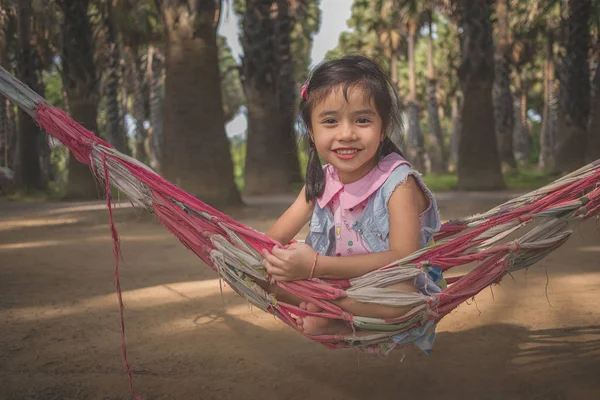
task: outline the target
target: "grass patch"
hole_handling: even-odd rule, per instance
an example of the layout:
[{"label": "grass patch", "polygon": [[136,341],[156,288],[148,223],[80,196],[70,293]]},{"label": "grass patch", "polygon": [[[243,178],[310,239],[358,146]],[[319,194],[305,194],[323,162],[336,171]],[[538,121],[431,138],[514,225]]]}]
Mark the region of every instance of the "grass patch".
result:
[{"label": "grass patch", "polygon": [[449,174],[430,174],[423,176],[423,180],[429,189],[434,192],[441,192],[454,190],[456,186],[457,182],[457,176],[454,174],[447,173]]},{"label": "grass patch", "polygon": [[546,174],[535,169],[523,169],[515,173],[509,173],[505,174],[504,179],[506,184],[509,189],[518,190],[531,190],[539,188],[548,184],[555,180],[560,176]]},{"label": "grass patch", "polygon": [[[549,175],[532,168],[524,168],[517,172],[505,173],[504,180],[508,190],[532,190],[540,188],[552,182],[559,177],[555,175]],[[434,192],[442,192],[455,190],[458,178],[456,174],[449,174],[429,174],[424,176],[423,179],[428,187]]]},{"label": "grass patch", "polygon": [[53,201],[60,200],[64,194],[64,190],[56,184],[51,183],[46,190],[22,189],[17,189],[13,191],[2,194],[0,194],[0,202],[16,202],[31,203]]}]

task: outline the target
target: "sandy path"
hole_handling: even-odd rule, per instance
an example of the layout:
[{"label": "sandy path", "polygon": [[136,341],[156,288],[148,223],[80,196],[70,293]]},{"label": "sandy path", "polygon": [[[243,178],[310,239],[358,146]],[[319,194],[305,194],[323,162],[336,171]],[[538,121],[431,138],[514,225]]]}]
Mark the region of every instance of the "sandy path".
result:
[{"label": "sandy path", "polygon": [[[252,310],[228,288],[221,297],[215,275],[153,219],[124,208],[115,213],[125,258],[121,274],[124,295],[129,356],[138,390],[149,399],[445,399],[600,399],[600,235],[593,220],[581,226],[565,246],[526,273],[516,273],[514,282],[509,279],[476,297],[476,304],[462,306],[440,323],[438,336],[432,355],[426,356],[414,350],[398,351],[385,360],[348,350],[330,351],[300,336],[261,310]],[[92,399],[111,400],[131,398],[121,360],[117,302],[112,281],[113,257],[106,212],[100,204],[28,204],[0,203],[0,399]],[[440,195],[440,208],[445,219],[481,211],[500,201],[499,196],[446,194]],[[234,217],[261,230],[267,229],[289,199],[256,200],[244,210],[231,211]],[[545,293],[547,271],[549,279],[547,301]]]}]

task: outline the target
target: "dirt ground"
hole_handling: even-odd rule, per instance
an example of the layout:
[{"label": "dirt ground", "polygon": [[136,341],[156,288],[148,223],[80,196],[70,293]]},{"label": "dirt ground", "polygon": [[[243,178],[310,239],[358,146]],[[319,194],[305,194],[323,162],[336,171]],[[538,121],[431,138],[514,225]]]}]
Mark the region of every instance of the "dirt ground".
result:
[{"label": "dirt ground", "polygon": [[[413,349],[401,350],[384,359],[348,350],[329,350],[301,336],[262,311],[253,309],[226,287],[221,295],[215,274],[146,213],[122,206],[114,213],[125,259],[121,269],[129,361],[133,368],[136,389],[148,399],[528,399],[600,399],[600,236],[594,219],[578,227],[567,244],[534,267],[478,295],[475,302],[462,305],[440,323],[436,343],[430,356]],[[132,398],[121,359],[118,306],[113,283],[113,255],[107,213],[102,203],[72,203],[32,204],[0,203],[0,400],[83,399],[115,400]],[[512,195],[455,194],[439,194],[441,214],[446,220],[487,209]],[[268,228],[290,199],[250,199],[248,208],[227,211],[234,217],[262,231]]]}]

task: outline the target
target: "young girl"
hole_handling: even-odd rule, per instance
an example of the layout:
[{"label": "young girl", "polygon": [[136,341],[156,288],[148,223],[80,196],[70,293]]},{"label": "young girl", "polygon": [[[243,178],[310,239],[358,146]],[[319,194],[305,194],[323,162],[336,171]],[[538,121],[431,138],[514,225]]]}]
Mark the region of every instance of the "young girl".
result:
[{"label": "young girl", "polygon": [[[284,281],[316,278],[333,279],[348,279],[358,277],[403,258],[429,244],[435,231],[441,226],[435,199],[389,137],[401,131],[400,107],[396,91],[387,77],[375,63],[363,56],[348,56],[324,63],[314,70],[310,79],[302,88],[301,116],[309,136],[310,152],[306,176],[306,184],[295,201],[266,234],[280,243],[289,243],[310,219],[310,231],[305,243],[297,243],[263,252],[265,269],[277,280]],[[386,318],[398,317],[407,312],[407,308],[361,303],[348,298],[333,301],[345,311],[360,316]],[[299,329],[310,335],[347,333],[353,331],[344,322],[312,316],[297,319]],[[428,276],[388,287],[405,291],[439,292],[440,288]],[[298,304],[302,308],[312,312],[321,311],[316,305],[300,301],[273,286],[269,287],[279,299]],[[323,168],[320,163],[319,156],[327,163]]]}]

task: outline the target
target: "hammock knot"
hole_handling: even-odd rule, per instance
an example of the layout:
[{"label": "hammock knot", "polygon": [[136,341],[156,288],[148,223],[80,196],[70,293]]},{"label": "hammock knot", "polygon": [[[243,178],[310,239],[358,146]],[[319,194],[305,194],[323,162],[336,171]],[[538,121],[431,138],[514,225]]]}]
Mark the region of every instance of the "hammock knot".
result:
[{"label": "hammock knot", "polygon": [[508,249],[511,254],[519,252],[521,248],[519,243],[516,240],[508,245]]},{"label": "hammock knot", "polygon": [[352,324],[353,326],[353,315],[350,313],[343,311],[341,311],[340,317],[345,321],[346,321]]}]

